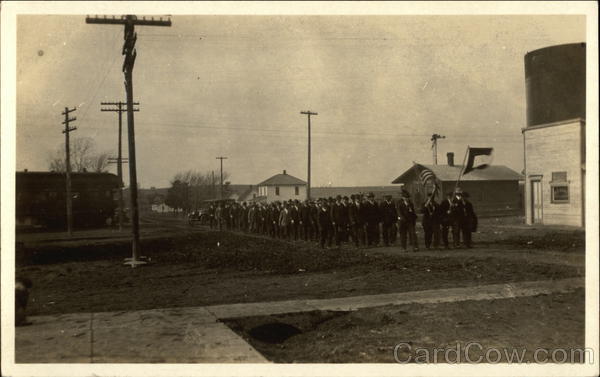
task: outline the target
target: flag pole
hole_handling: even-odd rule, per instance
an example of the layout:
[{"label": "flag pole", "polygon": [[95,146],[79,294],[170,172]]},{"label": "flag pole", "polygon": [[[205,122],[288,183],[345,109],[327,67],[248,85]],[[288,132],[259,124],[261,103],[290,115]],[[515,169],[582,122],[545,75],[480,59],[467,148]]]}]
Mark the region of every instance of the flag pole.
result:
[{"label": "flag pole", "polygon": [[459,175],[455,184],[454,191],[452,192],[456,192],[456,190],[460,181],[462,174],[464,170],[467,157],[469,153],[470,146],[467,146],[467,148],[459,174]]}]

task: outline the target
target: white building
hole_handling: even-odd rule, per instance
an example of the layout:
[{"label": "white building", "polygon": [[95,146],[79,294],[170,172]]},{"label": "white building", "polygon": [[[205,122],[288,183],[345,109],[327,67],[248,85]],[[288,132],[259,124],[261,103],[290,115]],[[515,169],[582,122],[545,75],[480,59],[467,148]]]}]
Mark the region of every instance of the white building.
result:
[{"label": "white building", "polygon": [[581,227],[585,226],[585,152],[586,142],[585,129],[586,125],[585,118],[586,88],[585,63],[586,51],[584,43],[571,44],[547,47],[528,53],[525,57],[525,69],[527,93],[527,127],[523,129],[525,164],[525,211],[527,224],[571,225]]},{"label": "white building", "polygon": [[277,174],[258,184],[258,197],[255,199],[269,203],[276,201],[280,201],[297,200],[302,201],[306,200],[307,194],[307,183],[304,181],[287,174],[285,169],[282,174]]}]

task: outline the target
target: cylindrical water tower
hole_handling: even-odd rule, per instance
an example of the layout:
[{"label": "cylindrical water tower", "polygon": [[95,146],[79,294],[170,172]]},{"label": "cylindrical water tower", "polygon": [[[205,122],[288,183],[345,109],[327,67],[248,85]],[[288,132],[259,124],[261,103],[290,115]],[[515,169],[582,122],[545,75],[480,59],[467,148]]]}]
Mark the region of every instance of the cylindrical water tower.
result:
[{"label": "cylindrical water tower", "polygon": [[526,97],[527,103],[527,127],[578,118],[586,119],[586,43],[576,43],[548,47],[529,52],[525,56]]}]

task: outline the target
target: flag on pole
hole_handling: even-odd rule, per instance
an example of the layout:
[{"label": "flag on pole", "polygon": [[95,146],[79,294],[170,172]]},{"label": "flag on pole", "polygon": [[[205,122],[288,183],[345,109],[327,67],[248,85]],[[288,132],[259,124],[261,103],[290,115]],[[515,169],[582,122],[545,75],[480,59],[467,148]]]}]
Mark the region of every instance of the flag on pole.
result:
[{"label": "flag on pole", "polygon": [[469,147],[468,152],[467,163],[461,175],[465,175],[472,171],[476,169],[485,169],[490,165],[493,148],[485,147],[487,148],[479,148]]},{"label": "flag on pole", "polygon": [[435,197],[437,193],[438,189],[437,179],[434,173],[429,169],[424,167],[422,171],[420,172],[419,177],[420,183],[424,186],[426,185],[428,181],[432,181],[433,183],[433,189],[432,196]]}]

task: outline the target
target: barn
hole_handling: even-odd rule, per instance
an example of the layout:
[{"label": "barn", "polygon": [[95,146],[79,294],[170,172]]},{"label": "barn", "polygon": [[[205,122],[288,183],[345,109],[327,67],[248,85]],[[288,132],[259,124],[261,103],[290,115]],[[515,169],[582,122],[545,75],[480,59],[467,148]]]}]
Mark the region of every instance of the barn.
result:
[{"label": "barn", "polygon": [[[499,165],[494,165],[482,170],[475,170],[466,175],[462,176],[459,186],[463,191],[467,192],[476,212],[481,216],[498,216],[521,215],[523,207],[519,187],[520,174],[505,166]],[[441,201],[447,192],[453,191],[463,166],[453,164],[453,154],[449,154],[449,165],[428,165],[415,163],[391,183],[396,184],[404,184],[404,188],[410,193],[415,205],[419,205],[424,202],[427,196],[433,189],[433,184],[429,181],[425,187],[419,179],[420,173],[425,169],[431,170],[437,178],[440,189],[436,201]]]}]

